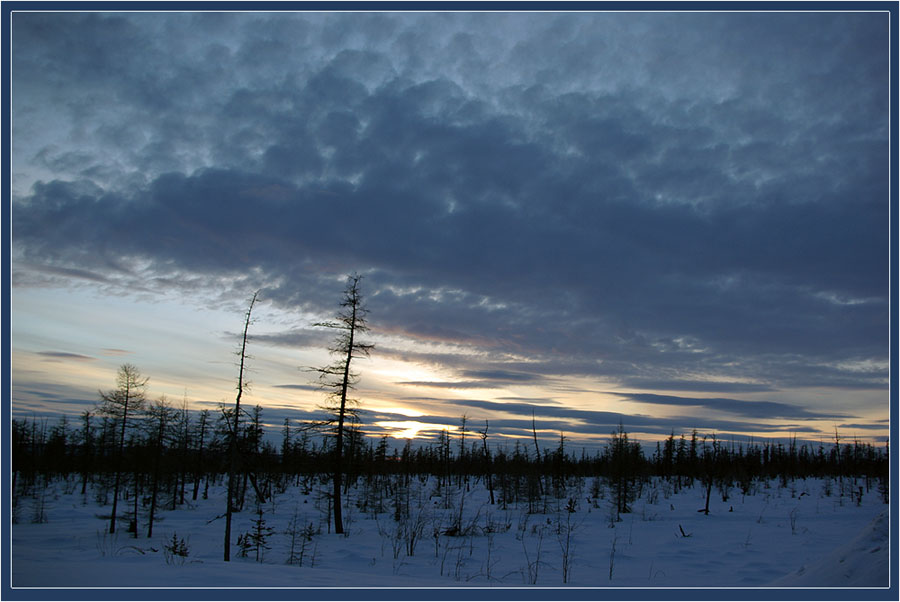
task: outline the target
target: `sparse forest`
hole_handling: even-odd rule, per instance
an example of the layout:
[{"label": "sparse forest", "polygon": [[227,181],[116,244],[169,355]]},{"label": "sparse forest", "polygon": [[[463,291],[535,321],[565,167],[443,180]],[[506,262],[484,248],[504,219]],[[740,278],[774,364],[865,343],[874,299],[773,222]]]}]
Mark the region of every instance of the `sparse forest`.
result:
[{"label": "sparse forest", "polygon": [[[866,494],[876,491],[888,503],[888,449],[857,441],[818,446],[764,442],[746,444],[730,443],[695,433],[668,436],[649,456],[622,428],[613,432],[605,449],[589,455],[579,448],[540,448],[540,456],[523,441],[493,446],[470,430],[465,448],[455,444],[447,431],[435,443],[414,445],[409,440],[399,447],[386,436],[376,439],[363,436],[358,422],[344,427],[341,490],[360,489],[385,503],[389,483],[432,479],[438,489],[448,486],[491,488],[498,508],[523,505],[537,513],[551,500],[564,497],[572,482],[585,482],[588,497],[597,497],[599,488],[610,493],[617,515],[631,512],[631,504],[650,483],[664,484],[674,492],[699,486],[724,498],[747,494],[772,479],[785,487],[798,480],[814,478],[831,481],[833,495],[855,499],[861,488]],[[21,501],[51,481],[62,479],[85,495],[92,494],[102,505],[112,504],[118,480],[125,500],[146,499],[136,508],[148,512],[151,499],[163,500],[162,507],[175,508],[189,501],[208,497],[211,487],[225,486],[229,477],[230,411],[213,418],[209,411],[187,412],[159,399],[147,414],[135,417],[120,453],[120,419],[83,412],[77,424],[65,417],[52,425],[41,419],[12,420],[13,508],[21,510]],[[286,421],[280,432],[282,444],[277,447],[265,438],[262,407],[256,405],[240,423],[237,444],[244,469],[235,476],[236,511],[291,487],[333,477],[335,458],[332,439]],[[133,506],[117,517],[132,533],[136,530]]]},{"label": "sparse forest", "polygon": [[[417,562],[426,562],[434,577],[446,585],[566,585],[572,583],[604,586],[634,583],[625,567],[636,524],[650,532],[691,543],[708,524],[710,538],[722,527],[743,529],[737,550],[764,545],[766,528],[798,542],[812,522],[867,508],[876,513],[889,502],[888,450],[857,441],[821,445],[770,443],[733,444],[697,433],[670,435],[649,454],[620,427],[612,433],[604,449],[593,454],[568,446],[561,436],[559,446],[535,449],[528,441],[493,445],[487,431],[445,432],[435,443],[397,446],[390,439],[364,437],[358,423],[349,423],[344,434],[340,486],[344,505],[343,534],[338,534],[334,518],[335,437],[284,421],[278,447],[265,437],[262,408],[255,406],[238,421],[239,468],[233,476],[233,561],[338,569],[341,562],[326,550],[345,541],[373,549],[372,564],[385,564],[401,586]],[[134,417],[120,452],[121,418],[84,412],[78,421],[17,420],[13,422],[12,519],[20,525],[59,522],[69,506],[83,508],[89,518],[79,527],[96,534],[100,555],[162,555],[168,565],[221,559],[221,544],[198,545],[203,533],[220,542],[230,479],[231,414],[192,413],[163,399],[153,402],[144,415]],[[668,583],[663,563],[650,560],[648,581],[639,585]],[[110,534],[117,483],[119,488],[118,535]],[[193,527],[181,526],[190,516]]]},{"label": "sparse forest", "polygon": [[[115,389],[100,392],[97,408],[52,424],[41,418],[13,420],[11,427],[13,524],[44,524],[59,510],[60,501],[91,511],[101,556],[131,552],[164,557],[165,563],[182,565],[210,557],[211,545],[201,554],[192,544],[200,534],[167,528],[166,516],[191,516],[205,535],[224,528],[224,561],[232,561],[232,546],[239,561],[338,569],[325,557],[336,539],[359,538],[377,552],[371,566],[387,563],[393,576],[402,576],[423,557],[439,579],[455,583],[508,584],[569,584],[618,585],[637,520],[658,531],[669,513],[667,532],[688,541],[705,519],[711,527],[727,513],[741,515],[748,530],[744,547],[749,549],[755,524],[763,524],[770,505],[791,528],[783,533],[802,536],[808,516],[803,496],[816,497],[815,513],[864,506],[874,509],[889,503],[889,449],[842,438],[837,429],[831,444],[767,441],[736,442],[710,433],[673,433],[649,449],[632,438],[622,424],[610,433],[605,447],[592,453],[570,444],[562,432],[555,446],[540,446],[535,418],[530,438],[491,441],[490,423],[476,424],[461,415],[458,429],[443,431],[436,441],[417,443],[365,436],[351,391],[356,380],[350,360],[367,355],[372,346],[357,338],[367,330],[358,276],[350,278],[336,321],[321,325],[337,331],[332,364],[319,370],[330,420],[315,422],[284,421],[278,432],[267,431],[263,407],[241,405],[254,295],[244,316],[235,405],[222,405],[217,413],[190,410],[186,399],[177,404],[163,396],[149,400],[149,379],[131,364],[120,366]],[[668,578],[665,569],[650,562],[649,581]],[[600,528],[613,534],[609,541],[599,541]]]}]

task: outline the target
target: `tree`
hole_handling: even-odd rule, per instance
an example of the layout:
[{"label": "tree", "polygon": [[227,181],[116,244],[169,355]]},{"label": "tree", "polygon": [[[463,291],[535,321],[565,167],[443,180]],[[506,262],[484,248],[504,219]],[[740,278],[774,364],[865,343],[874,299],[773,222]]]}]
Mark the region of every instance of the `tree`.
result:
[{"label": "tree", "polygon": [[186,461],[189,455],[189,451],[191,434],[191,418],[188,406],[187,396],[185,391],[185,395],[182,399],[180,406],[176,411],[174,428],[175,432],[175,442],[177,446],[179,454],[183,461],[179,462],[176,481],[176,487],[173,491],[171,502],[171,509],[175,510],[177,504],[185,504],[185,493],[189,462]]},{"label": "tree", "polygon": [[535,479],[538,486],[538,494],[543,498],[543,491],[542,480],[540,475],[542,459],[541,451],[538,442],[536,431],[535,413],[532,409],[532,431],[534,444],[536,452],[536,464],[535,464],[537,475],[538,476],[530,475],[530,479]]},{"label": "tree", "polygon": [[289,470],[291,464],[290,460],[292,453],[293,442],[291,437],[292,435],[290,423],[290,419],[285,416],[282,430],[283,436],[282,440],[281,453],[282,466],[285,471]]},{"label": "tree", "polygon": [[162,460],[166,445],[166,441],[170,435],[171,424],[175,417],[175,413],[165,395],[152,403],[148,409],[148,438],[153,450],[153,471],[151,485],[151,495],[149,512],[147,537],[152,539],[154,522],[156,513]]},{"label": "tree", "polygon": [[251,551],[255,553],[255,561],[262,562],[266,550],[272,549],[268,544],[269,537],[276,531],[272,528],[267,526],[263,514],[263,508],[261,506],[257,508],[257,518],[252,520],[252,526],[251,530],[238,537],[238,544],[241,557],[247,557]]},{"label": "tree", "polygon": [[460,488],[465,480],[468,484],[468,473],[466,467],[466,460],[465,456],[466,452],[465,447],[465,438],[467,417],[464,413],[461,418],[459,449],[457,464],[457,483]]},{"label": "tree", "polygon": [[91,468],[91,460],[93,453],[93,428],[91,424],[92,413],[88,410],[84,410],[80,416],[82,420],[81,439],[81,461],[82,481],[81,494],[85,495],[89,476]]},{"label": "tree", "polygon": [[[208,409],[205,409],[200,412],[196,429],[198,431],[197,438],[198,443],[195,464],[194,484],[192,498],[195,502],[197,499],[199,486],[203,470],[203,461],[204,445],[206,432],[209,422],[209,417],[210,413]],[[205,493],[203,498],[206,499]]]},{"label": "tree", "polygon": [[611,437],[606,451],[610,483],[612,488],[612,495],[616,508],[617,519],[620,514],[632,512],[629,505],[635,498],[633,486],[642,456],[639,443],[630,441],[622,423],[620,422],[617,429],[611,433]]},{"label": "tree", "polygon": [[230,544],[235,476],[238,458],[238,447],[240,404],[242,395],[247,386],[244,377],[249,326],[251,321],[252,310],[260,292],[256,291],[252,296],[245,316],[240,348],[238,353],[239,359],[239,374],[236,387],[237,391],[233,417],[233,424],[229,425],[229,468],[227,494],[224,546],[224,561],[230,561]]},{"label": "tree", "polygon": [[490,504],[494,506],[495,502],[494,491],[492,477],[491,454],[487,444],[489,424],[488,420],[486,418],[484,430],[480,432],[483,446],[483,450],[485,465],[485,474],[490,497]]},{"label": "tree", "polygon": [[333,417],[325,423],[334,426],[335,439],[334,448],[333,501],[335,533],[339,534],[343,533],[341,502],[341,486],[343,475],[343,454],[345,423],[350,417],[357,417],[356,407],[359,401],[348,398],[348,393],[358,380],[358,375],[352,372],[351,365],[353,358],[367,357],[375,345],[358,342],[357,336],[368,331],[366,316],[368,312],[364,305],[360,289],[361,275],[353,274],[348,277],[342,301],[335,321],[316,324],[318,326],[334,329],[339,331],[330,351],[337,359],[331,364],[317,370],[322,388],[328,391],[328,402],[324,407]]},{"label": "tree", "polygon": [[138,369],[134,365],[124,364],[119,368],[116,379],[117,388],[107,392],[100,391],[101,403],[98,409],[98,413],[115,420],[118,427],[118,442],[116,448],[115,471],[112,507],[110,522],[109,533],[114,535],[116,524],[118,495],[120,484],[126,433],[129,425],[129,418],[134,419],[144,408],[146,397],[146,386],[149,379],[142,376]]},{"label": "tree", "polygon": [[[716,436],[714,434],[703,437],[702,454],[702,459],[704,470],[704,482],[706,488],[705,505],[702,511],[707,515],[709,514],[709,505],[713,483],[716,476],[720,449]],[[711,445],[707,445],[707,438],[711,439]]]}]

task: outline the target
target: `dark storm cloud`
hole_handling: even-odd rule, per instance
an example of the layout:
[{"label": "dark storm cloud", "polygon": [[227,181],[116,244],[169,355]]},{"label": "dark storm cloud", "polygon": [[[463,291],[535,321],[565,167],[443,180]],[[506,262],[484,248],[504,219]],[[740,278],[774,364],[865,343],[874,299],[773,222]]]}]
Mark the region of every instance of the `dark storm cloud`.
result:
[{"label": "dark storm cloud", "polygon": [[759,400],[747,401],[725,398],[695,398],[643,393],[622,393],[616,392],[612,394],[637,402],[652,404],[695,407],[726,412],[737,415],[760,419],[765,418],[810,419],[823,419],[848,418],[848,414],[834,413],[827,414],[811,411],[785,403]]},{"label": "dark storm cloud", "polygon": [[462,371],[462,375],[466,377],[495,381],[503,383],[529,383],[540,379],[534,374],[499,369],[491,370],[480,370],[474,369]]},{"label": "dark storm cloud", "polygon": [[[791,431],[817,433],[817,429],[799,424],[772,424],[686,416],[680,416],[663,418],[604,411],[576,410],[563,406],[548,406],[526,403],[498,403],[480,400],[446,400],[447,404],[461,408],[460,416],[465,414],[470,425],[479,425],[481,420],[487,418],[491,424],[502,431],[526,433],[532,431],[532,412],[534,417],[534,427],[542,431],[562,431],[569,434],[606,435],[622,424],[627,430],[650,434],[665,435],[672,432],[681,433],[696,429],[707,432],[749,431],[760,432],[784,432]],[[417,416],[416,421],[446,424],[447,416]]]},{"label": "dark storm cloud", "polygon": [[109,284],[110,280],[107,276],[86,270],[42,265],[29,265],[27,266],[21,266],[13,273],[12,278],[13,283],[26,285],[47,280],[54,280],[60,278],[75,280],[85,280],[101,284]]},{"label": "dark storm cloud", "polygon": [[728,392],[735,393],[764,392],[776,390],[771,386],[766,384],[737,382],[704,381],[700,380],[691,381],[681,380],[664,380],[637,378],[623,380],[622,385],[642,389],[702,392]]},{"label": "dark storm cloud", "polygon": [[292,348],[298,348],[315,347],[320,348],[327,347],[332,339],[332,333],[324,332],[323,330],[305,329],[296,329],[283,333],[255,334],[251,337],[254,343]]},{"label": "dark storm cloud", "polygon": [[847,423],[838,425],[838,428],[847,429],[877,430],[882,431],[888,427],[884,424],[880,424],[876,423],[871,424],[865,423]]},{"label": "dark storm cloud", "polygon": [[11,403],[11,414],[14,419],[54,418],[58,416],[67,415],[70,419],[73,414],[78,414],[86,410],[91,410],[97,403],[99,399],[97,391],[86,387],[61,385],[37,378],[32,374],[20,374],[13,377],[11,385],[12,398],[19,402],[25,403]]},{"label": "dark storm cloud", "polygon": [[[332,313],[341,285],[333,275],[361,270],[375,331],[479,348],[498,362],[423,353],[421,359],[449,363],[465,381],[481,386],[538,383],[548,375],[584,374],[651,389],[668,380],[670,390],[753,392],[796,386],[886,388],[888,237],[886,22],[879,14],[602,14],[501,14],[189,15],[17,14],[13,24],[13,143],[18,152],[13,169],[28,186],[17,187],[13,209],[14,251],[21,265],[129,285],[215,292],[225,298],[257,286],[278,306]],[[272,344],[302,346],[319,340],[300,331],[257,339]],[[41,117],[55,112],[61,118],[59,135],[41,128]],[[65,133],[85,142],[68,149]],[[846,367],[874,360],[874,369]]]}]

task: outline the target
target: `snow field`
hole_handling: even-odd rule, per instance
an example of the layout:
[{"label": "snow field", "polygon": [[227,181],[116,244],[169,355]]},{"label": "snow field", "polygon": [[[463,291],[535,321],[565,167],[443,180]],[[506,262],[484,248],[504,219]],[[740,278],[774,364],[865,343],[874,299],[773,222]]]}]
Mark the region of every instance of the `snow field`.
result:
[{"label": "snow field", "polygon": [[[399,477],[390,477],[392,487],[377,494],[364,490],[361,478],[344,499],[345,535],[329,533],[328,480],[315,478],[302,486],[290,486],[258,507],[249,491],[243,510],[234,515],[231,563],[223,562],[224,491],[220,483],[209,488],[209,499],[192,500],[174,510],[160,509],[152,540],[146,537],[146,516],[141,517],[138,538],[126,533],[123,525],[113,537],[107,534],[109,506],[97,506],[92,490],[83,497],[71,483],[55,480],[40,494],[18,500],[17,521],[12,527],[12,587],[197,587],[201,588],[334,587],[652,587],[886,587],[888,583],[888,508],[874,486],[858,500],[855,493],[865,480],[845,479],[843,497],[836,480],[798,479],[783,486],[777,481],[755,483],[747,495],[732,487],[726,500],[714,489],[708,517],[702,513],[706,490],[698,484],[679,490],[659,477],[644,485],[630,512],[616,516],[605,483],[595,490],[592,479],[572,478],[560,496],[544,495],[530,514],[528,500],[491,503],[482,481],[438,486],[436,478],[413,478],[404,489]],[[260,507],[267,535],[257,563],[255,550],[240,558],[237,536],[253,532]],[[167,553],[166,546],[183,539],[189,554],[185,557]]]}]

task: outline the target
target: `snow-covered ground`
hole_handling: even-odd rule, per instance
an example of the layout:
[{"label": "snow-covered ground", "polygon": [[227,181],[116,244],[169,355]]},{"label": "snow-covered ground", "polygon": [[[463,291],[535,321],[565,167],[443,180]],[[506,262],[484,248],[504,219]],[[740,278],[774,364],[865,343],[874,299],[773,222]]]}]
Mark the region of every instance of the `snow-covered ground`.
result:
[{"label": "snow-covered ground", "polygon": [[[306,496],[299,487],[291,487],[262,506],[265,526],[272,529],[259,563],[253,550],[245,559],[233,544],[231,563],[222,561],[224,497],[221,488],[211,488],[209,498],[161,512],[152,540],[146,537],[146,517],[142,518],[139,538],[120,530],[115,536],[105,535],[109,506],[97,507],[92,494],[65,493],[61,483],[52,484],[43,498],[45,523],[30,522],[41,514],[38,499],[19,499],[16,523],[12,525],[12,587],[291,587],[628,587],[651,588],[692,587],[887,587],[889,578],[889,510],[874,487],[858,501],[848,493],[840,497],[837,481],[799,480],[782,487],[776,482],[757,484],[751,495],[733,488],[727,501],[714,489],[709,516],[698,512],[706,498],[701,485],[675,492],[670,484],[657,480],[645,487],[629,512],[615,522],[608,490],[592,498],[592,480],[573,482],[563,498],[548,496],[537,513],[529,513],[526,500],[505,507],[489,504],[488,492],[480,483],[437,490],[434,479],[424,483],[414,478],[408,490],[409,517],[399,523],[394,517],[395,492],[384,499],[384,513],[361,508],[362,488],[353,489],[344,504],[346,535],[329,534],[325,483],[318,482]],[[250,530],[259,515],[249,492],[247,505],[235,518],[233,541]],[[186,541],[187,557],[165,553],[173,539]],[[294,521],[294,559],[302,552],[302,565],[287,563],[291,551],[290,522]],[[299,533],[302,526],[314,533],[309,540]],[[409,533],[420,534],[411,551]],[[453,534],[453,525],[459,523],[462,534]]]}]

